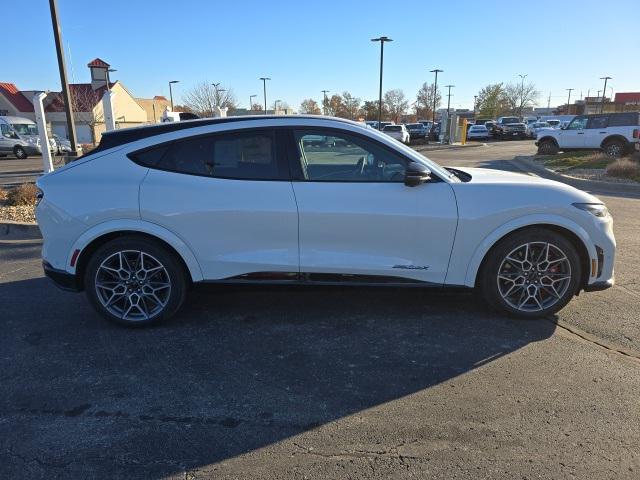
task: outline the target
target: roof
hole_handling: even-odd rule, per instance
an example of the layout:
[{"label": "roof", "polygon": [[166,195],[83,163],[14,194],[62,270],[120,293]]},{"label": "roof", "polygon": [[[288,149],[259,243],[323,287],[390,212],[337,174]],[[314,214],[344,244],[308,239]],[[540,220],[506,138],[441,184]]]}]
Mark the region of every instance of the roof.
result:
[{"label": "roof", "polygon": [[626,92],[622,93],[616,93],[615,96],[615,102],[617,103],[636,102],[640,102],[640,92]]},{"label": "roof", "polygon": [[88,63],[87,67],[91,68],[93,67],[104,68],[108,68],[111,66],[99,58],[95,58],[95,59]]},{"label": "roof", "polygon": [[18,111],[23,112],[34,112],[34,108],[32,102],[23,94],[18,89],[15,84],[11,83],[0,82],[0,91],[7,99]]},{"label": "roof", "polygon": [[155,96],[154,95],[153,100],[164,101],[168,101],[168,99],[166,97],[162,96]]},{"label": "roof", "polygon": [[[91,112],[101,100],[107,87],[105,85],[94,90],[89,82],[82,84],[69,84],[70,94],[74,99],[73,106],[75,111],[84,112]],[[46,112],[65,112],[62,92],[51,92],[48,97],[49,102],[45,108]],[[110,83],[111,89],[116,83]]]},{"label": "roof", "polygon": [[164,123],[146,126],[128,128],[103,132],[99,146],[91,152],[101,151],[135,141],[154,136],[186,129],[219,124],[260,120],[272,120],[285,121],[309,119],[334,121],[339,122],[362,126],[361,124],[347,119],[317,115],[254,115],[250,116],[245,116],[218,118],[211,118]]}]

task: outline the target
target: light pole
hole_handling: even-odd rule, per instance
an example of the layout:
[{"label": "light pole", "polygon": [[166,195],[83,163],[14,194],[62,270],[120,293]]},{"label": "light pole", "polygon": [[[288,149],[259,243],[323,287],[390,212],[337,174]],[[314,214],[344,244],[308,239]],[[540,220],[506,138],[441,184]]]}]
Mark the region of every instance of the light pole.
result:
[{"label": "light pole", "polygon": [[327,111],[327,93],[330,91],[328,90],[321,90],[321,91],[323,94],[323,113],[326,117]]},{"label": "light pole", "polygon": [[435,69],[430,71],[430,73],[435,73],[435,78],[433,94],[433,104],[432,119],[432,123],[435,124],[436,113],[437,91],[437,83],[438,73],[442,73],[444,71],[440,69]]},{"label": "light pole", "polygon": [[75,125],[73,121],[73,110],[71,104],[71,97],[67,78],[65,58],[63,53],[61,29],[58,21],[57,0],[49,0],[52,24],[55,43],[63,98],[66,117],[67,131],[71,147],[70,156],[75,157],[77,156],[76,134]]},{"label": "light pole", "polygon": [[600,113],[603,113],[604,107],[605,98],[606,94],[607,86],[607,81],[610,79],[612,79],[612,77],[607,76],[599,78],[602,80],[604,80],[604,87],[602,91],[603,95],[602,96],[601,109]]},{"label": "light pole", "polygon": [[521,79],[520,102],[519,114],[522,116],[522,112],[524,105],[523,106],[524,92],[524,79],[529,75],[527,74],[520,74],[518,75]]},{"label": "light pole", "polygon": [[447,108],[447,117],[449,116],[450,110],[450,102],[451,92],[451,88],[455,87],[455,85],[445,85],[445,88],[448,88],[448,92],[447,97],[448,97]]},{"label": "light pole", "polygon": [[263,85],[264,105],[264,109],[265,107],[264,115],[267,115],[267,104],[266,85],[266,81],[271,80],[269,77],[260,77],[260,81],[261,79],[263,81]]},{"label": "light pole", "polygon": [[173,111],[174,106],[172,92],[172,84],[180,83],[179,82],[179,80],[171,80],[173,81],[169,81],[170,98],[171,110]]},{"label": "light pole", "polygon": [[380,42],[381,49],[380,52],[380,67],[379,90],[379,100],[378,123],[378,129],[380,129],[382,109],[382,95],[383,73],[383,63],[384,47],[384,43],[394,41],[386,36],[382,36],[377,38],[371,39],[372,42]]},{"label": "light pole", "polygon": [[282,102],[279,99],[274,101],[274,113],[275,115],[278,109],[278,103]]},{"label": "light pole", "polygon": [[106,82],[107,90],[110,91],[110,78],[109,73],[116,72],[117,72],[117,69],[110,69],[110,68],[106,70]]},{"label": "light pole", "polygon": [[574,89],[573,88],[569,88],[565,90],[569,91],[568,92],[567,110],[567,112],[565,113],[569,114],[570,105],[571,93]]},{"label": "light pole", "polygon": [[253,110],[252,106],[253,104],[252,99],[258,95],[254,94],[252,95],[250,95],[249,110],[250,111],[252,111]]},{"label": "light pole", "polygon": [[474,121],[476,117],[477,101],[478,95],[474,95],[474,107],[473,111],[474,119]]}]

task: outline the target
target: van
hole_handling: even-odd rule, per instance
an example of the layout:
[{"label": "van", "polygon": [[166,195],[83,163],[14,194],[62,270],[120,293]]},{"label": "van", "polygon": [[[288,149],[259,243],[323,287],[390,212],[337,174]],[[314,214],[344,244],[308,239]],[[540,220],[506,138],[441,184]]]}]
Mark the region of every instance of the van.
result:
[{"label": "van", "polygon": [[11,154],[20,159],[26,158],[30,155],[40,155],[42,152],[40,145],[40,139],[37,125],[31,120],[23,117],[7,116],[0,116],[0,158]]}]

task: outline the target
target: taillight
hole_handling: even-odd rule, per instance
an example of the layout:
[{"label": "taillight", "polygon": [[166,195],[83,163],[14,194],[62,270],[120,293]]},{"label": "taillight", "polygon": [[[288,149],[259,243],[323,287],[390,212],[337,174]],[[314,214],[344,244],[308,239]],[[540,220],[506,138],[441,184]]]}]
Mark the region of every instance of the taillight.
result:
[{"label": "taillight", "polygon": [[635,139],[640,138],[640,129],[634,129],[633,132],[633,138]]}]

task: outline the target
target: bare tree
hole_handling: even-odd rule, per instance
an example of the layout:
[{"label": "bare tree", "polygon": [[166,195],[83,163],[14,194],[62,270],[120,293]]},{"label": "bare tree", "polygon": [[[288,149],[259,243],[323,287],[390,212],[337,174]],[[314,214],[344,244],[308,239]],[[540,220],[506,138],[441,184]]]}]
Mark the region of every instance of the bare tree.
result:
[{"label": "bare tree", "polygon": [[262,104],[257,103],[253,103],[251,107],[251,110],[254,111],[263,111],[263,107]]},{"label": "bare tree", "polygon": [[395,89],[387,91],[384,95],[384,102],[388,109],[389,114],[391,118],[394,122],[398,122],[399,117],[404,113],[405,113],[409,105],[408,101],[405,97],[405,95],[401,89]]},{"label": "bare tree", "polygon": [[218,106],[228,108],[229,112],[233,112],[237,107],[237,102],[232,89],[227,89],[221,86],[217,88],[207,81],[203,81],[187,90],[183,96],[183,104],[202,117],[210,117],[214,115],[214,108]]},{"label": "bare tree", "polygon": [[[418,91],[416,97],[416,114],[418,118],[431,118],[433,114],[434,98],[434,89],[432,84],[425,82]],[[442,96],[439,87],[436,91],[436,109],[439,107],[442,100]]]},{"label": "bare tree", "polygon": [[322,113],[320,108],[317,102],[310,98],[302,101],[300,107],[300,113],[307,114],[319,115]]},{"label": "bare tree", "polygon": [[516,84],[511,83],[506,85],[503,92],[504,98],[510,109],[512,114],[522,115],[524,108],[531,106],[535,104],[540,94],[533,83],[524,84],[524,83]]},{"label": "bare tree", "polygon": [[347,118],[354,120],[359,115],[360,111],[361,99],[353,96],[349,92],[345,91],[342,96],[345,113]]}]

